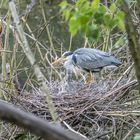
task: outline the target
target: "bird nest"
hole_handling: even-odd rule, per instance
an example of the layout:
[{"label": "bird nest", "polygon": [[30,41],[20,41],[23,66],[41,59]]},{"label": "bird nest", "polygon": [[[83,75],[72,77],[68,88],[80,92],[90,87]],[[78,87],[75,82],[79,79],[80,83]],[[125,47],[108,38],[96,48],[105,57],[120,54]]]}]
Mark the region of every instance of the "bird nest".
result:
[{"label": "bird nest", "polygon": [[[68,126],[86,136],[90,139],[120,139],[127,138],[133,130],[136,134],[140,130],[138,117],[140,112],[139,110],[140,106],[138,102],[139,102],[140,95],[135,92],[134,90],[138,83],[134,80],[127,83],[124,79],[118,85],[118,86],[111,89],[116,82],[117,81],[111,81],[107,80],[94,84],[90,85],[86,85],[82,83],[73,81],[63,89],[62,87],[63,83],[58,81],[52,82],[48,84],[48,88],[58,112],[60,118],[61,118],[63,126]],[[25,111],[30,112],[40,117],[51,121],[51,118],[44,95],[37,90],[30,93],[25,93],[17,97],[12,97],[12,102],[18,106]]]}]

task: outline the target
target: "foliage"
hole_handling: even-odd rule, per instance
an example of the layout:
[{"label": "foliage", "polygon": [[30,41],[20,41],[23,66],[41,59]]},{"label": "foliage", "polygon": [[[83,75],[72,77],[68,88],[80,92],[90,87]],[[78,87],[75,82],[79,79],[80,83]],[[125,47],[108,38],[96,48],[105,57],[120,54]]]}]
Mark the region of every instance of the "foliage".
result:
[{"label": "foliage", "polygon": [[125,29],[124,22],[124,14],[117,6],[119,2],[117,1],[114,3],[113,3],[108,7],[99,2],[101,1],[99,0],[95,0],[91,2],[86,0],[77,0],[77,1],[74,5],[69,3],[66,1],[61,2],[60,6],[61,8],[62,16],[65,21],[68,21],[69,26],[69,30],[73,37],[75,35],[79,32],[81,32],[84,37],[89,38],[87,39],[93,41],[97,41],[99,40],[101,36],[101,32],[104,30],[105,31],[109,29],[110,31],[117,27],[122,31],[126,30]]}]

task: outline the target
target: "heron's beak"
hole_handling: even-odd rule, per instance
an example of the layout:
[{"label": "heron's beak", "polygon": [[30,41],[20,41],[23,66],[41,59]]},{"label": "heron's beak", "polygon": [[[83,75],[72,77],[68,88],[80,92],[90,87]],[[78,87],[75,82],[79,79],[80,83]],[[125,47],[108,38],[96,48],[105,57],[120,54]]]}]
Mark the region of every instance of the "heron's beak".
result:
[{"label": "heron's beak", "polygon": [[63,64],[66,60],[66,58],[61,58],[63,57],[59,58],[53,62],[52,61],[52,65],[58,65]]}]

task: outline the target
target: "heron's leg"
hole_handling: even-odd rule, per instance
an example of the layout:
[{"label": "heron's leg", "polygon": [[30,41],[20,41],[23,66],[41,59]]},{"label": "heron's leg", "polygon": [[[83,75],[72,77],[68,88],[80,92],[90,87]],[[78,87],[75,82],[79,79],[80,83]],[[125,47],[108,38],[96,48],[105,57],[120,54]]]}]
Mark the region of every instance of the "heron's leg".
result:
[{"label": "heron's leg", "polygon": [[88,74],[87,81],[86,79],[86,84],[88,84],[93,83],[94,79],[93,77],[93,73],[90,71]]}]

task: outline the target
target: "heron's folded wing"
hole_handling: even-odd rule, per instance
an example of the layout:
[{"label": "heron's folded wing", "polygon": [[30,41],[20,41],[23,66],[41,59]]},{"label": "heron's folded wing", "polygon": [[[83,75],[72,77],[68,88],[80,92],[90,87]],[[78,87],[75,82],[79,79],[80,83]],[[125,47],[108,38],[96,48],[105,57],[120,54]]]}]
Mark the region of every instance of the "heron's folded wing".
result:
[{"label": "heron's folded wing", "polygon": [[103,67],[107,65],[108,64],[104,59],[103,57],[94,55],[90,53],[86,54],[88,53],[83,53],[85,54],[75,54],[76,60],[76,64],[77,66],[82,68],[85,69],[92,71],[94,71],[94,69],[102,68]]},{"label": "heron's folded wing", "polygon": [[94,69],[102,68],[106,66],[113,65],[119,66],[121,63],[120,61],[110,54],[99,50],[98,49],[84,48],[79,48],[81,49],[77,49],[74,53],[77,65],[78,66],[85,69],[89,70],[94,71]]}]

